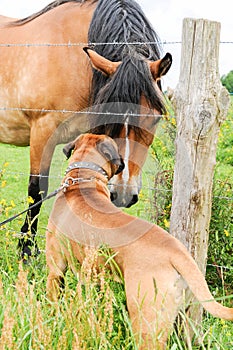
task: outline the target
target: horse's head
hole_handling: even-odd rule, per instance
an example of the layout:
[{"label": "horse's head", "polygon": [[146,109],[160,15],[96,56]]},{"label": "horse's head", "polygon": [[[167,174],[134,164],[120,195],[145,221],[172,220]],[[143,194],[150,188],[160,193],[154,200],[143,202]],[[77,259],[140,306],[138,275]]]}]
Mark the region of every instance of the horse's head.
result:
[{"label": "horse's head", "polygon": [[142,184],[141,176],[142,172],[142,168],[145,162],[148,152],[148,150],[153,141],[156,125],[160,118],[149,114],[147,109],[144,116],[142,110],[140,117],[136,116],[128,116],[125,121],[125,124],[121,131],[120,137],[115,140],[118,145],[121,156],[122,155],[125,165],[124,171],[118,175],[116,175],[111,179],[109,184],[110,186],[111,199],[116,206],[128,208],[137,203]]},{"label": "horse's head", "polygon": [[100,72],[106,77],[106,81],[96,94],[94,103],[98,108],[98,122],[90,131],[99,134],[106,134],[114,138],[117,143],[125,164],[125,168],[122,173],[113,177],[110,182],[111,199],[116,206],[123,207],[130,207],[138,201],[138,197],[141,187],[141,174],[142,168],[147,156],[148,150],[153,141],[156,125],[165,110],[162,101],[162,94],[160,88],[160,78],[168,72],[172,62],[171,54],[167,53],[164,58],[152,62],[148,60],[135,57],[129,57],[119,62],[113,62],[96,53],[95,51],[89,49],[85,49],[91,61],[93,67]]}]

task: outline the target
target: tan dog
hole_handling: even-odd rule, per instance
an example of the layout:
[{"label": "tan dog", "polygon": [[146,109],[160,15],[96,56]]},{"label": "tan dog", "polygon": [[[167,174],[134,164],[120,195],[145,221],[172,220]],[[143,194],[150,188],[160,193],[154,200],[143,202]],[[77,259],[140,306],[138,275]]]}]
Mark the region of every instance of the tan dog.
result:
[{"label": "tan dog", "polygon": [[63,183],[68,186],[64,193],[58,194],[49,221],[46,239],[46,255],[49,272],[47,283],[47,295],[52,300],[56,300],[58,296],[59,286],[64,276],[67,266],[71,261],[70,250],[65,242],[69,241],[74,256],[82,263],[84,256],[84,246],[93,246],[97,247],[103,243],[109,245],[116,254],[115,259],[121,270],[124,277],[128,311],[132,322],[134,333],[142,332],[144,340],[143,349],[165,349],[166,341],[182,303],[183,292],[186,287],[185,281],[195,296],[201,303],[206,310],[214,316],[228,320],[233,320],[233,308],[227,308],[214,301],[204,278],[190,254],[180,242],[158,226],[126,214],[112,204],[110,200],[107,185],[109,179],[123,168],[122,161],[115,142],[107,136],[87,134],[79,137],[65,148],[67,155],[74,149],[67,172]]}]

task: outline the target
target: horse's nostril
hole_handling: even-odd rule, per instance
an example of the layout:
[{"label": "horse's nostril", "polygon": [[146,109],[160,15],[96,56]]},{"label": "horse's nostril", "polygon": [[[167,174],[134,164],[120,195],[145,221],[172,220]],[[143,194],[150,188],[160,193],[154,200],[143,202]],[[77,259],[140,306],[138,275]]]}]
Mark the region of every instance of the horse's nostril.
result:
[{"label": "horse's nostril", "polygon": [[138,195],[136,194],[134,194],[132,198],[132,199],[127,206],[127,208],[129,208],[133,205],[138,202]]},{"label": "horse's nostril", "polygon": [[117,198],[117,193],[115,192],[111,192],[110,197],[112,202],[114,202]]}]

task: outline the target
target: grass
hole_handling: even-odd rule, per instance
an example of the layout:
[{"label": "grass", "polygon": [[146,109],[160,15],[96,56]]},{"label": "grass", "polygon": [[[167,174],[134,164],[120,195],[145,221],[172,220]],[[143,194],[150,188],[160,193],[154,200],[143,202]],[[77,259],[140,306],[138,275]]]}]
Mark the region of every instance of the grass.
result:
[{"label": "grass", "polygon": [[[49,304],[45,294],[47,273],[44,253],[45,241],[45,230],[53,199],[43,204],[39,219],[38,240],[42,253],[27,266],[21,267],[17,257],[17,236],[23,221],[23,217],[15,220],[1,229],[0,242],[1,251],[0,260],[1,275],[0,280],[0,350],[72,349],[137,349],[126,308],[124,286],[114,281],[105,269],[98,275],[95,269],[91,271],[84,267],[82,273],[82,280],[86,283],[80,284],[69,272],[63,298],[57,303]],[[232,121],[226,121],[222,127],[218,146],[217,163],[214,182],[214,198],[210,232],[209,266],[207,270],[207,279],[215,297],[221,297],[224,303],[232,306],[232,301],[226,297],[233,294],[233,269],[214,268],[213,264],[232,268],[233,241],[232,213],[231,207],[233,202],[219,199],[219,195],[232,197],[233,180],[232,145]],[[143,171],[143,186],[139,202],[128,212],[159,224],[168,230],[171,201],[172,175],[173,168],[175,124],[172,120],[161,123]],[[27,195],[29,160],[29,148],[19,148],[7,145],[0,145],[1,158],[0,189],[0,221],[28,207]],[[205,314],[200,330],[200,325],[194,325],[192,321],[182,314],[195,336],[192,342],[189,328],[181,329],[179,322],[169,340],[168,348],[172,350],[208,349],[213,350],[229,350],[233,348],[233,324]],[[49,192],[58,187],[67,162],[58,146],[53,160]],[[228,118],[232,118],[233,107]],[[196,346],[195,340],[200,340]]]},{"label": "grass", "polygon": [[[2,349],[68,349],[121,349],[121,343],[126,339],[125,345],[132,343],[132,338],[126,334],[131,332],[127,313],[121,304],[121,316],[114,312],[117,304],[115,295],[109,283],[105,283],[107,276],[103,270],[98,276],[93,269],[91,272],[87,265],[82,270],[82,278],[83,284],[78,283],[75,289],[69,282],[62,298],[59,303],[49,304],[44,294],[45,280],[45,273],[43,277],[37,267],[34,276],[30,275],[30,269],[24,269],[19,264],[19,271],[11,286],[3,278],[1,289],[1,299],[2,303],[1,318],[2,329],[0,347]],[[118,318],[118,322],[114,322],[114,318]],[[87,258],[93,259],[93,254]],[[113,348],[110,344],[114,344]]]}]

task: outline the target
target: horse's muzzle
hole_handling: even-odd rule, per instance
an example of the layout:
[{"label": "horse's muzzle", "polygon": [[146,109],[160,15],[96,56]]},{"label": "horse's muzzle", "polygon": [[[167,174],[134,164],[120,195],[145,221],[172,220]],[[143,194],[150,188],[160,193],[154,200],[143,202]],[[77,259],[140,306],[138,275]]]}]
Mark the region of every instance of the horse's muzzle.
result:
[{"label": "horse's muzzle", "polygon": [[136,194],[134,194],[126,199],[125,198],[120,200],[119,199],[117,192],[111,192],[110,195],[111,200],[115,206],[120,207],[130,208],[130,207],[138,202],[138,195]]}]

